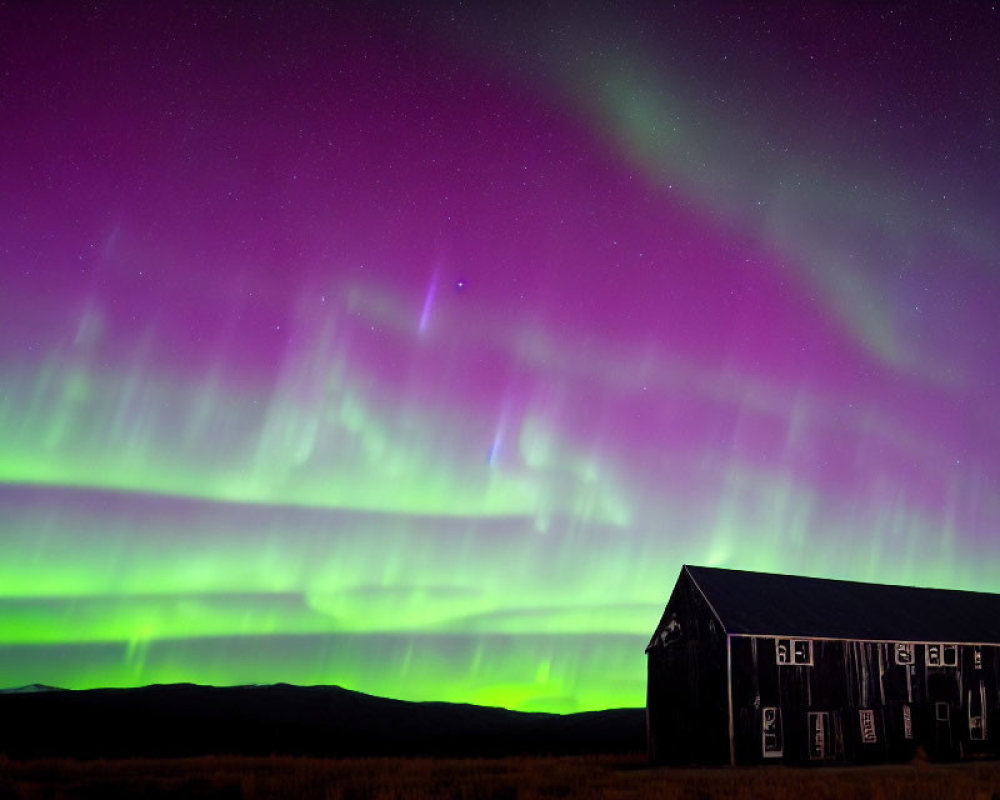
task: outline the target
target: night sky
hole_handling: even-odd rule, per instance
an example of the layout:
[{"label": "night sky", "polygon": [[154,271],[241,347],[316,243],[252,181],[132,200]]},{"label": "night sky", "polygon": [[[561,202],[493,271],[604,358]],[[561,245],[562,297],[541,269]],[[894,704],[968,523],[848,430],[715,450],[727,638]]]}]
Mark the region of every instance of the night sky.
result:
[{"label": "night sky", "polygon": [[0,2],[0,686],[45,683],[74,688],[171,682],[336,684],[376,694],[564,711],[644,704],[646,645],[683,563],[1000,592],[1000,8],[982,3],[720,3],[331,4],[304,2]]}]

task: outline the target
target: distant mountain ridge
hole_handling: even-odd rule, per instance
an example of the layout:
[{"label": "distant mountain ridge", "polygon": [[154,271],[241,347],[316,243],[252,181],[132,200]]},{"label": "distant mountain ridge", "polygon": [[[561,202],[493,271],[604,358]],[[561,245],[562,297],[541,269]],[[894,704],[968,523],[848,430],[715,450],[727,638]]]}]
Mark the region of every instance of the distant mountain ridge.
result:
[{"label": "distant mountain ridge", "polygon": [[216,754],[346,756],[487,756],[642,752],[645,748],[645,709],[617,709],[564,715],[439,702],[409,702],[368,695],[334,686],[294,686],[286,684],[223,687],[171,684],[125,689],[66,690],[38,685],[0,691],[0,753],[16,758],[54,756],[93,757],[166,757]]},{"label": "distant mountain ridge", "polygon": [[31,693],[55,691],[67,691],[59,687],[55,687],[38,683],[19,687],[5,688],[0,688],[0,694],[19,693]]}]

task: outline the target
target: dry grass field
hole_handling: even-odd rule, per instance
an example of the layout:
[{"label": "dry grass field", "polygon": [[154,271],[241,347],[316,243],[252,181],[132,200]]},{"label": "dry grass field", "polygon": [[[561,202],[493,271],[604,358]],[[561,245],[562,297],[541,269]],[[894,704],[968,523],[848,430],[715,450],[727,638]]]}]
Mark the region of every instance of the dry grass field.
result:
[{"label": "dry grass field", "polygon": [[448,800],[526,800],[537,798],[768,798],[772,800],[815,798],[870,798],[874,800],[917,800],[935,798],[1000,799],[1000,762],[953,765],[918,764],[868,767],[802,768],[785,767],[697,769],[649,768],[641,756],[468,759],[393,758],[325,759],[281,757],[255,758],[221,756],[185,759],[65,760],[12,761],[0,758],[0,800],[45,800],[141,798],[207,798],[313,800],[444,798]]}]

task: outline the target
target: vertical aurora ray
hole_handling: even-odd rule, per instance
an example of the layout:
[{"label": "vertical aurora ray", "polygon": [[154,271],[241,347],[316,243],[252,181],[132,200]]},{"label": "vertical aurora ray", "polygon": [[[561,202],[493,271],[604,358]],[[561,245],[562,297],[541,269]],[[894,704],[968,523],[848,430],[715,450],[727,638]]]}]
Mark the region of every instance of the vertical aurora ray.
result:
[{"label": "vertical aurora ray", "polygon": [[[0,46],[23,81],[4,84],[0,187],[0,686],[40,682],[75,687],[176,681],[334,683],[392,697],[465,701],[564,711],[643,703],[645,644],[682,562],[999,591],[997,385],[997,156],[991,147],[999,75],[985,44],[998,22],[987,8],[965,8],[943,33],[913,10],[848,9],[813,9],[790,21],[763,9],[692,6],[685,14],[638,4],[612,20],[599,7],[532,11],[367,7],[337,14],[304,3],[292,10],[174,4],[144,10],[115,2],[53,18],[26,7],[2,12]],[[885,54],[918,53],[922,77]]]},{"label": "vertical aurora ray", "polygon": [[430,280],[427,291],[421,311],[418,329],[418,334],[423,335],[427,329],[430,322],[435,299],[437,294],[439,278],[440,274],[439,270],[435,269]]}]

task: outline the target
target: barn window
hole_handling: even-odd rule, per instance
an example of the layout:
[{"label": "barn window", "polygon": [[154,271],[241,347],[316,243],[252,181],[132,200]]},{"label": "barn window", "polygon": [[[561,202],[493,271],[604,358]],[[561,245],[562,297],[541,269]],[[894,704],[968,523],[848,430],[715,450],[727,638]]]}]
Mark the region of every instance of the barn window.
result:
[{"label": "barn window", "polygon": [[776,644],[776,660],[779,665],[813,665],[812,641],[805,639],[777,639]]},{"label": "barn window", "polygon": [[939,701],[935,703],[935,721],[946,722],[950,720],[950,708],[947,702]]},{"label": "barn window", "polygon": [[859,718],[862,742],[867,744],[877,742],[874,710],[870,709],[861,709],[859,712]]},{"label": "barn window", "polygon": [[932,667],[956,667],[958,663],[958,645],[941,643],[925,644],[926,665]]},{"label": "barn window", "polygon": [[986,688],[984,682],[980,680],[977,692],[969,689],[967,693],[967,703],[969,722],[969,731],[970,739],[974,741],[984,741],[987,737],[986,714],[987,707]]},{"label": "barn window", "polygon": [[827,758],[829,754],[829,712],[808,712],[809,748],[809,758],[815,760],[819,760]]},{"label": "barn window", "polygon": [[981,646],[977,645],[973,649],[973,665],[975,670],[982,670],[982,651]]},{"label": "barn window", "polygon": [[777,707],[763,707],[762,712],[762,751],[765,758],[781,757],[783,753],[783,736],[781,720],[781,709]]},{"label": "barn window", "polygon": [[904,704],[902,707],[903,735],[904,739],[910,740],[913,739],[913,735],[912,718],[910,706]]},{"label": "barn window", "polygon": [[895,663],[898,665],[911,665],[915,663],[914,645],[911,643],[896,643],[895,648]]},{"label": "barn window", "polygon": [[667,646],[674,643],[680,639],[682,634],[681,626],[675,615],[671,615],[671,617],[667,624],[660,630],[658,637],[658,644],[661,646]]}]

